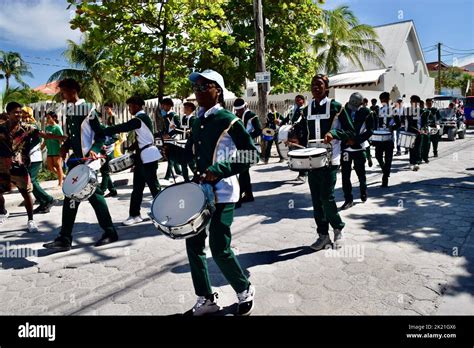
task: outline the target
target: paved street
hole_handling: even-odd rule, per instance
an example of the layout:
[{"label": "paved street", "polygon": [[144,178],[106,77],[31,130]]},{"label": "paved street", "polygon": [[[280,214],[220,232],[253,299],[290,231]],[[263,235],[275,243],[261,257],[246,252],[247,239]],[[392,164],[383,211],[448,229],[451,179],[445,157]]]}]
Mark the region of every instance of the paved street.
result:
[{"label": "paved street", "polygon": [[[378,165],[368,169],[369,199],[365,204],[360,202],[354,172],[356,206],[341,213],[346,224],[344,245],[341,250],[313,252],[308,247],[316,238],[308,184],[297,185],[292,180],[298,175],[273,158],[271,164],[254,166],[251,172],[256,201],[237,210],[233,226],[233,247],[256,289],[256,314],[290,315],[367,314],[419,315],[434,314],[474,314],[474,217],[472,206],[474,202],[474,131],[469,129],[466,139],[440,143],[440,156],[423,165],[418,172],[408,171],[408,156],[394,157],[393,170],[389,189],[380,188],[381,174]],[[119,223],[127,217],[131,186],[124,186],[119,188],[119,198],[108,198],[109,208],[121,239],[118,243],[98,248],[92,246],[101,233],[91,206],[85,202],[80,207],[75,228],[73,249],[68,253],[49,254],[40,246],[55,237],[60,226],[61,206],[54,207],[50,214],[35,216],[41,233],[28,235],[23,229],[26,225],[26,218],[17,193],[5,196],[12,217],[0,228],[0,245],[29,248],[39,257],[11,257],[0,259],[3,268],[0,272],[0,314],[50,314],[81,315],[86,314],[111,315],[144,314],[163,315],[182,313],[194,304],[195,298],[183,241],[174,241],[158,233],[149,221],[130,227],[122,227]],[[237,297],[209,257],[211,278],[219,297],[220,305],[225,307],[221,314],[231,313]],[[343,201],[340,175],[336,193],[339,206]],[[152,202],[147,192],[142,213],[143,217]],[[131,179],[131,173],[120,173],[115,179]],[[161,163],[159,173],[163,177],[166,166]]]}]

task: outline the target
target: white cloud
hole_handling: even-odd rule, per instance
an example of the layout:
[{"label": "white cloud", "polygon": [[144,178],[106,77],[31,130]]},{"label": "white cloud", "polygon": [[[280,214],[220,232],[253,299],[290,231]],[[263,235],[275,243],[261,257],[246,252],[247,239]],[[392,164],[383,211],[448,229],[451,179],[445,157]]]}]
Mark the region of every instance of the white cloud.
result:
[{"label": "white cloud", "polygon": [[474,63],[474,55],[471,55],[466,57],[460,58],[453,58],[453,65],[456,66],[463,66],[467,65],[471,63]]},{"label": "white cloud", "polygon": [[79,41],[81,34],[79,30],[71,30],[69,22],[74,10],[70,9],[66,9],[68,5],[65,0],[18,0],[14,1],[4,0],[0,0],[0,39],[13,45],[35,50],[51,50],[66,47],[65,41],[68,39]]}]

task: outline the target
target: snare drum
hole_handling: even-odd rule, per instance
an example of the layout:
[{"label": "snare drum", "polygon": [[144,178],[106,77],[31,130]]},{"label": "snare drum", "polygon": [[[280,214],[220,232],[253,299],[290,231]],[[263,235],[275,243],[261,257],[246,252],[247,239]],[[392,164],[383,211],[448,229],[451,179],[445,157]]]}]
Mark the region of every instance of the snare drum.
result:
[{"label": "snare drum", "polygon": [[287,141],[288,139],[288,135],[292,127],[291,125],[283,125],[285,126],[281,126],[278,131],[278,141]]},{"label": "snare drum", "polygon": [[[164,143],[167,144],[171,144],[175,145],[177,144],[177,140],[175,139],[164,139]],[[155,145],[158,146],[163,146],[163,140],[161,139],[155,139]]]},{"label": "snare drum", "polygon": [[288,165],[290,170],[298,171],[303,170],[311,170],[324,167],[328,165],[328,149],[320,148],[305,148],[291,151],[288,153],[289,159]]},{"label": "snare drum", "polygon": [[130,153],[121,156],[117,158],[110,160],[109,164],[109,168],[112,173],[116,173],[131,168],[134,164],[134,155]]},{"label": "snare drum", "polygon": [[149,216],[158,230],[168,237],[175,239],[184,239],[192,237],[204,231],[211,218],[211,213],[209,205],[205,195],[200,185],[191,182],[189,183],[181,183],[172,185],[164,189],[154,198]]},{"label": "snare drum", "polygon": [[440,127],[439,129],[439,126],[435,126],[437,127],[429,127],[429,134],[432,135],[437,135],[439,131]]},{"label": "snare drum", "polygon": [[376,143],[391,141],[392,141],[392,134],[390,131],[382,130],[375,130],[374,129],[373,134],[370,138],[370,141]]},{"label": "snare drum", "polygon": [[411,149],[412,148],[415,146],[416,134],[404,131],[400,131],[399,137],[398,140],[398,145],[402,147]]},{"label": "snare drum", "polygon": [[[183,140],[177,140],[176,145],[180,147],[185,148],[185,146],[187,142],[187,140],[185,139]],[[166,141],[165,142],[166,144]]]},{"label": "snare drum", "polygon": [[262,131],[262,139],[266,141],[272,141],[274,139],[275,131],[273,129],[269,128],[264,128]]},{"label": "snare drum", "polygon": [[288,140],[288,134],[292,127],[291,125],[283,125],[285,126],[281,126],[278,130],[277,141],[276,143],[277,151],[280,157],[286,159],[288,158],[288,152],[290,151],[289,146],[284,142]]},{"label": "snare drum", "polygon": [[68,173],[64,180],[62,189],[65,196],[75,201],[84,201],[90,198],[94,193],[98,185],[97,175],[95,171],[88,166],[84,164],[80,164],[71,169]]}]

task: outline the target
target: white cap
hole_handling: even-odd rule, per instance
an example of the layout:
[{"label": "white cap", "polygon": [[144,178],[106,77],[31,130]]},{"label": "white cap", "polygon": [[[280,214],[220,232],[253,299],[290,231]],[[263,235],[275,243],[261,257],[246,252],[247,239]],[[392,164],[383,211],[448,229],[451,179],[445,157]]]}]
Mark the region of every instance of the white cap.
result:
[{"label": "white cap", "polygon": [[215,71],[210,69],[207,69],[202,72],[194,72],[189,75],[189,80],[194,83],[199,79],[197,78],[202,77],[208,80],[212,81],[216,83],[224,90],[225,88],[224,80],[222,76],[222,75]]}]

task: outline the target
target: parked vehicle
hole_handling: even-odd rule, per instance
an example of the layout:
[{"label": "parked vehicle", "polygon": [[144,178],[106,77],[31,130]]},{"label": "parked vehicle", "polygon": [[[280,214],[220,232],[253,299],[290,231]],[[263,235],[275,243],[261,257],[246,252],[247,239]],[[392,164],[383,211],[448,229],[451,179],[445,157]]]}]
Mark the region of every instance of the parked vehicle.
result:
[{"label": "parked vehicle", "polygon": [[468,96],[467,98],[466,96],[464,103],[464,107],[465,123],[467,128],[470,126],[474,126],[474,96]]},{"label": "parked vehicle", "polygon": [[457,135],[460,139],[464,139],[466,132],[465,117],[460,112],[450,108],[439,109],[440,119],[440,132],[441,136],[446,135],[448,136],[448,140],[454,141]]}]

